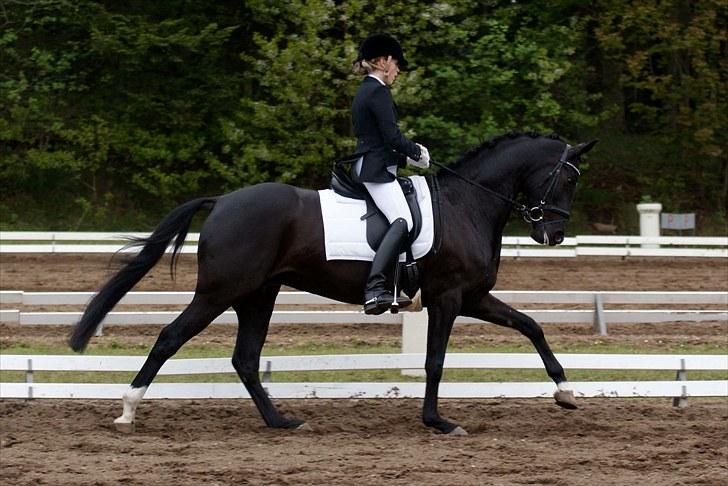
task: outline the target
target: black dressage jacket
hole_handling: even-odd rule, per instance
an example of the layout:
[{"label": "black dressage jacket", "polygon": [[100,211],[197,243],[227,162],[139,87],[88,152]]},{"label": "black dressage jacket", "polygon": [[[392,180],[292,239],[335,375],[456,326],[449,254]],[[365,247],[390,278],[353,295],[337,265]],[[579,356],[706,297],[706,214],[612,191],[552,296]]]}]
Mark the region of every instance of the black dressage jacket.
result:
[{"label": "black dressage jacket", "polygon": [[360,174],[351,173],[356,182],[391,182],[395,177],[387,170],[387,166],[405,167],[407,157],[418,161],[420,157],[420,150],[419,146],[402,135],[399,129],[396,107],[389,88],[370,76],[365,76],[356,94],[352,104],[352,119],[355,133],[357,137],[356,153],[351,158],[355,161],[360,155],[364,157]]}]

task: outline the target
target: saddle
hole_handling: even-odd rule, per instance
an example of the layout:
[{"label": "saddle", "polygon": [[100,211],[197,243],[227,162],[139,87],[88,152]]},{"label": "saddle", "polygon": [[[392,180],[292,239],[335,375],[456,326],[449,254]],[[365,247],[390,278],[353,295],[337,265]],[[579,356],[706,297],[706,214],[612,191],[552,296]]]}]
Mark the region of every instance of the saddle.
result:
[{"label": "saddle", "polygon": [[[341,170],[337,164],[332,172],[331,189],[343,197],[366,201],[366,213],[359,218],[366,223],[367,243],[376,251],[389,225],[388,220],[378,208],[362,184],[353,182],[347,171]],[[419,235],[422,228],[422,215],[419,206],[417,192],[410,179],[403,177],[397,177],[397,181],[400,185],[405,196],[413,221],[413,227],[409,234],[408,241],[409,247]]]},{"label": "saddle", "polygon": [[[369,246],[376,251],[390,225],[383,213],[379,210],[364,186],[353,181],[350,175],[350,160],[345,159],[335,162],[330,187],[336,193],[343,197],[366,201],[366,213],[359,218],[366,222],[366,235]],[[411,245],[418,237],[422,228],[422,214],[419,206],[417,192],[410,179],[403,177],[396,177],[405,196],[413,221],[413,227],[408,236],[406,252],[406,261],[399,264],[399,268],[395,272],[399,277],[398,284],[411,299],[419,288],[419,270],[412,254]]]}]

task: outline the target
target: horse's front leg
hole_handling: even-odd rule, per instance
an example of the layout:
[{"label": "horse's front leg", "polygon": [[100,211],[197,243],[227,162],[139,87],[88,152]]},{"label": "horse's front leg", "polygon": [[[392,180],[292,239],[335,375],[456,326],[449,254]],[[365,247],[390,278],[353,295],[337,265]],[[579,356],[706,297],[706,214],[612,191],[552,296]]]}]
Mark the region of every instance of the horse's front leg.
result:
[{"label": "horse's front leg", "polygon": [[463,304],[462,315],[472,317],[490,322],[517,330],[531,341],[542,359],[547,373],[557,385],[557,391],[553,394],[557,404],[568,409],[576,409],[577,407],[573,393],[566,378],[563,368],[554,355],[546,340],[541,326],[533,319],[527,315],[520,312],[494,297],[490,293],[465,300]]},{"label": "horse's front leg", "polygon": [[447,345],[454,321],[460,309],[461,297],[459,293],[452,292],[445,294],[441,294],[436,301],[428,303],[428,326],[427,353],[425,365],[426,375],[426,388],[423,409],[423,421],[426,426],[432,427],[445,434],[466,435],[466,431],[457,425],[441,418],[438,411],[438,400],[439,384],[442,377],[444,361]]}]

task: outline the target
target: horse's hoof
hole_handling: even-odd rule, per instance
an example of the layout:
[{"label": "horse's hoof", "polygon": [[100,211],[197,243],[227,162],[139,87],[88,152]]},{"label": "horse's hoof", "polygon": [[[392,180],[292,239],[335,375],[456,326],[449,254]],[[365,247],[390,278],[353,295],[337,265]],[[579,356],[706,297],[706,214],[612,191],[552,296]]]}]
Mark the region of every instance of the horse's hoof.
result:
[{"label": "horse's hoof", "polygon": [[294,430],[302,432],[313,432],[313,428],[306,422],[304,422],[294,429]]},{"label": "horse's hoof", "polygon": [[573,391],[557,390],[554,394],[554,398],[557,404],[558,405],[566,409],[578,409],[578,407],[574,396]]},{"label": "horse's hoof", "polygon": [[459,426],[457,426],[451,431],[446,435],[453,436],[467,436],[468,434],[466,430]]},{"label": "horse's hoof", "polygon": [[114,424],[116,430],[122,433],[126,434],[130,434],[135,432],[135,423],[133,422],[117,422],[115,419]]}]

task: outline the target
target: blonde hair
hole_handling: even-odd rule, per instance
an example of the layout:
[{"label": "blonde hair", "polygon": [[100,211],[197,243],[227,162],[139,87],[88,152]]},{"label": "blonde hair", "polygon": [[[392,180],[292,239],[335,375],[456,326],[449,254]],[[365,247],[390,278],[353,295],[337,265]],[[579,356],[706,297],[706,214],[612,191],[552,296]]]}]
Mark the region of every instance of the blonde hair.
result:
[{"label": "blonde hair", "polygon": [[374,65],[386,57],[381,56],[376,58],[368,60],[364,60],[358,61],[354,63],[354,70],[355,74],[363,75],[370,74],[379,69]]}]

